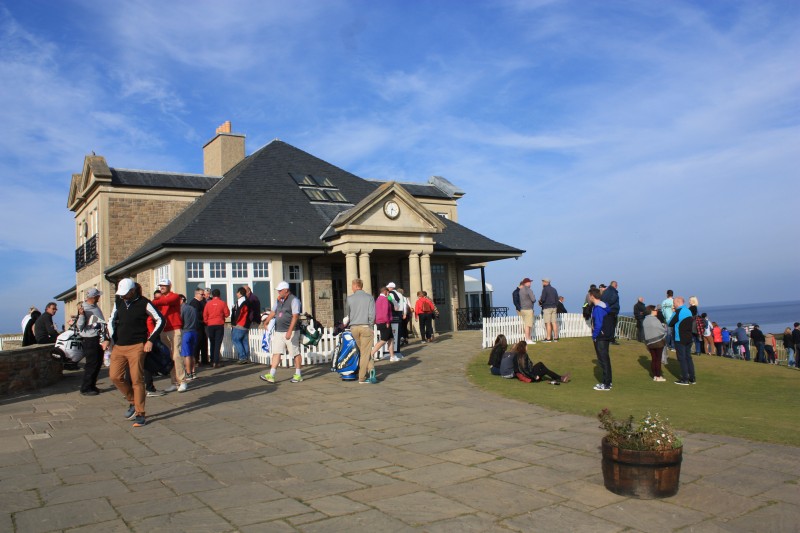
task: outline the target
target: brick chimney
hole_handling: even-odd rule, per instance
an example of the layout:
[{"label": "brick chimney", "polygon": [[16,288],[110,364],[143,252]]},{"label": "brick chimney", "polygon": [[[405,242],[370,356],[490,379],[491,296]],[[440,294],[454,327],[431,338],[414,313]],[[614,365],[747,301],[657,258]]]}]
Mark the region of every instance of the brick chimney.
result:
[{"label": "brick chimney", "polygon": [[215,137],[204,145],[203,150],[204,173],[208,175],[221,176],[223,175],[245,158],[245,136],[241,134],[231,133],[231,121],[226,121],[217,128]]}]

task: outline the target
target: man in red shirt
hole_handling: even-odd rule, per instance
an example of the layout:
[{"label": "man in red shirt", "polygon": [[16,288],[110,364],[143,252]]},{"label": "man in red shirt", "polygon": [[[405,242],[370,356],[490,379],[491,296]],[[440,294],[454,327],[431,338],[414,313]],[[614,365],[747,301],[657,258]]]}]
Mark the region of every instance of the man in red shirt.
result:
[{"label": "man in red shirt", "polygon": [[165,392],[184,392],[188,388],[184,363],[181,354],[181,333],[182,323],[180,311],[181,302],[179,295],[171,291],[172,285],[170,279],[161,279],[158,284],[159,296],[154,298],[152,303],[164,318],[164,328],[160,336],[161,341],[168,347],[173,358],[174,366],[171,376],[172,385],[166,388]]},{"label": "man in red shirt", "polygon": [[226,319],[230,314],[227,304],[220,297],[220,293],[219,289],[213,289],[212,294],[212,299],[206,303],[203,312],[203,320],[206,326],[210,349],[209,357],[213,368],[220,368],[222,365],[220,361],[220,349],[222,344],[224,333],[224,326]]}]

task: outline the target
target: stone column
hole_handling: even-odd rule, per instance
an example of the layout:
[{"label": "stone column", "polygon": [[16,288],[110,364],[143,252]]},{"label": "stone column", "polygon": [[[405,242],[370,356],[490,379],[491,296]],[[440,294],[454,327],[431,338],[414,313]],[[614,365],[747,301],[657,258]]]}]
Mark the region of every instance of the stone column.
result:
[{"label": "stone column", "polygon": [[346,288],[349,288],[352,280],[358,278],[358,273],[357,254],[353,252],[347,252],[346,255]]},{"label": "stone column", "polygon": [[359,275],[363,282],[363,290],[368,294],[372,295],[371,279],[370,262],[369,263],[370,255],[368,252],[361,252],[358,258],[359,266]]},{"label": "stone column", "polygon": [[432,279],[430,258],[430,254],[423,253],[420,258],[421,277],[422,285],[422,290],[428,293],[429,298],[433,299],[432,286]]},{"label": "stone column", "polygon": [[422,289],[420,273],[420,269],[419,254],[413,252],[409,254],[409,292],[407,296],[415,303],[417,299],[416,293]]}]

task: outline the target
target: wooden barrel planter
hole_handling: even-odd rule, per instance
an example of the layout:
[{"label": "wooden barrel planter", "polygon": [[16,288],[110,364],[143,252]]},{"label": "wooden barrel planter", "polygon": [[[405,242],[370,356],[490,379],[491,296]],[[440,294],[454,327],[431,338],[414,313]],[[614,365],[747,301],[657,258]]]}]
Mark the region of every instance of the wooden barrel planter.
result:
[{"label": "wooden barrel planter", "polygon": [[640,451],[623,449],[610,445],[605,437],[602,441],[602,468],[605,487],[616,494],[644,499],[662,498],[672,496],[678,492],[680,471],[682,456],[682,447],[665,451]]}]

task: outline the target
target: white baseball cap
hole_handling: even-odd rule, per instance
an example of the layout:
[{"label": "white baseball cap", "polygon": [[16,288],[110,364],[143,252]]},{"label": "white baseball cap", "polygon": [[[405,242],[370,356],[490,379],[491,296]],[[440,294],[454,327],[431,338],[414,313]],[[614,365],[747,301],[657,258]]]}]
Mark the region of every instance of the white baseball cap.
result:
[{"label": "white baseball cap", "polygon": [[159,286],[170,286],[172,285],[171,280],[170,280],[166,278],[162,278],[158,283]]},{"label": "white baseball cap", "polygon": [[289,284],[285,281],[280,281],[282,282],[279,282],[275,289],[276,291],[280,291],[285,289],[289,289],[290,288]]},{"label": "white baseball cap", "polygon": [[135,288],[136,285],[133,279],[127,278],[123,278],[119,283],[115,294],[119,296],[123,296]]},{"label": "white baseball cap", "polygon": [[394,282],[390,282],[385,286],[390,289],[394,289],[396,286]]},{"label": "white baseball cap", "polygon": [[88,289],[86,293],[86,297],[88,298],[101,296],[103,292],[93,286],[92,288]]}]

